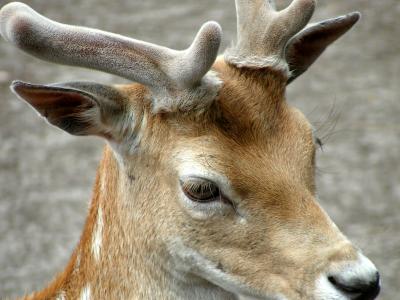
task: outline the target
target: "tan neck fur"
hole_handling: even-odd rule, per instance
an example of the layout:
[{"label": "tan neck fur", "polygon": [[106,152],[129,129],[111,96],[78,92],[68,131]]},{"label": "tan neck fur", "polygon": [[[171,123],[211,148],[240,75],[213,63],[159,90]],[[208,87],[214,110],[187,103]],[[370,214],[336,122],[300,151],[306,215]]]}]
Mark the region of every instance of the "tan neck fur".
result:
[{"label": "tan neck fur", "polygon": [[141,190],[142,179],[134,175],[125,176],[120,169],[111,149],[107,146],[98,170],[92,198],[87,218],[80,241],[64,271],[45,289],[26,297],[31,300],[48,299],[80,299],[84,300],[95,299],[235,299],[233,295],[213,285],[202,279],[189,276],[175,276],[171,270],[171,262],[157,239],[157,233],[154,224],[146,221],[140,207],[146,205],[134,196],[127,198],[122,195],[126,181],[137,181],[137,189]]}]

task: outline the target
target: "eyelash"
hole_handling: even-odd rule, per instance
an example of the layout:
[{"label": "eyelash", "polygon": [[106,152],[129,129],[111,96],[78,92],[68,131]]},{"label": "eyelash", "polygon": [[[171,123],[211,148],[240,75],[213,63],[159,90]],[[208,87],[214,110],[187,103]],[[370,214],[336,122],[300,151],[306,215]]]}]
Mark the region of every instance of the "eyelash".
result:
[{"label": "eyelash", "polygon": [[[188,198],[195,202],[205,203],[214,201],[221,197],[220,191],[218,187],[213,183],[208,181],[196,179],[191,179],[193,180],[181,181],[181,186],[183,191]],[[198,197],[200,195],[205,193],[205,194],[209,193],[208,197],[204,198]]]},{"label": "eyelash", "polygon": [[[196,209],[205,211],[209,213],[215,210],[222,209],[226,209],[229,205],[237,215],[242,217],[238,210],[237,205],[223,194],[218,186],[214,182],[201,178],[196,178],[194,177],[183,180],[180,180],[181,189],[184,194],[186,198],[190,200],[190,205]],[[195,194],[199,191],[209,193],[209,197],[203,199]]]},{"label": "eyelash", "polygon": [[321,151],[325,150],[323,149],[324,143],[321,139],[317,137],[315,140],[316,144]]}]

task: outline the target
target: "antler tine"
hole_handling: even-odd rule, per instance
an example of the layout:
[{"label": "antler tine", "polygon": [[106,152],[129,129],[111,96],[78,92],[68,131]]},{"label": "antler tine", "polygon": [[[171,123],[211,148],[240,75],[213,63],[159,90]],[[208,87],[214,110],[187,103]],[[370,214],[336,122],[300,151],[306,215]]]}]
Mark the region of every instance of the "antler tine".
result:
[{"label": "antler tine", "polygon": [[201,81],[216,59],[221,39],[221,28],[216,22],[209,22],[203,25],[193,43],[187,50],[178,51],[115,34],[88,28],[67,25],[55,22],[39,14],[25,4],[14,2],[3,7],[0,12],[0,32],[4,38],[26,52],[36,57],[53,62],[69,65],[91,68],[114,74],[146,85],[156,92],[173,90],[174,95],[180,89],[194,89]]},{"label": "antler tine", "polygon": [[274,0],[235,0],[237,12],[237,44],[226,52],[225,59],[230,63],[238,67],[260,68],[269,67],[273,67],[281,70],[288,71],[287,63],[284,60],[284,53],[285,47],[290,38],[306,26],[312,15],[314,10],[316,0],[295,0],[285,9],[281,11],[276,11]]},{"label": "antler tine", "polygon": [[175,78],[175,82],[182,86],[189,86],[198,83],[212,66],[216,59],[221,41],[222,32],[219,24],[215,22],[211,21],[206,23],[201,27],[192,44],[187,50],[181,52],[180,55],[176,55],[175,60],[176,60],[175,65],[177,68],[172,69],[170,73],[171,77]]}]

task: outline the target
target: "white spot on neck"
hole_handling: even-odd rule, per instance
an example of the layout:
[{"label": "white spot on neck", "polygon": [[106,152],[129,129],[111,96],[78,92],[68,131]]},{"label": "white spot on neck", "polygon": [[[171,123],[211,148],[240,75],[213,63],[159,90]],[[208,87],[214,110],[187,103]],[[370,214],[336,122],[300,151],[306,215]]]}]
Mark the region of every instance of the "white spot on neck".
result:
[{"label": "white spot on neck", "polygon": [[80,300],[90,300],[91,298],[91,289],[89,284],[87,284],[83,289],[80,294]]},{"label": "white spot on neck", "polygon": [[104,194],[106,190],[106,174],[107,173],[103,172],[100,177],[100,190],[102,194]]},{"label": "white spot on neck", "polygon": [[56,300],[66,300],[66,293],[64,291],[61,291],[61,293],[60,291],[56,297]]},{"label": "white spot on neck", "polygon": [[78,272],[79,270],[81,260],[81,256],[80,252],[78,252],[75,263],[74,268],[74,272]]},{"label": "white spot on neck", "polygon": [[104,224],[103,223],[103,216],[102,209],[100,206],[98,209],[97,218],[92,237],[92,252],[94,257],[96,261],[100,261],[100,252],[102,244],[102,240],[103,228]]}]

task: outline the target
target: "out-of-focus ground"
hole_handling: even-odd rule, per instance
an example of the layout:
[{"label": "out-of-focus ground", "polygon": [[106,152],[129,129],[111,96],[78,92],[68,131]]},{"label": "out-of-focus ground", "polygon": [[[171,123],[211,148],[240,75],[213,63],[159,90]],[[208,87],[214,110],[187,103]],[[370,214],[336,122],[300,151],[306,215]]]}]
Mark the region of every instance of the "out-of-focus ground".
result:
[{"label": "out-of-focus ground", "polygon": [[[308,72],[292,84],[288,90],[289,101],[302,109],[315,125],[326,144],[318,159],[319,172],[318,183],[321,203],[339,226],[376,264],[381,271],[383,287],[380,299],[397,300],[400,289],[400,60],[400,2],[396,0],[369,1],[365,0],[320,0],[314,21],[358,10],[364,15],[361,21],[351,32],[334,44]],[[122,83],[122,79],[89,70],[59,66],[33,59],[0,40],[0,299],[14,297],[44,286],[57,271],[61,271],[78,240],[85,216],[97,165],[100,158],[103,143],[100,139],[72,137],[46,124],[27,106],[10,93],[8,86],[11,80],[18,79],[39,83],[48,83],[81,79],[109,83]],[[212,18],[223,26],[225,46],[229,45],[235,34],[234,0],[162,0],[131,1],[77,0],[50,1],[36,0],[26,2],[43,14],[59,21],[104,29],[178,49],[187,47],[201,23]],[[336,119],[338,124],[333,131],[328,128]],[[10,1],[0,0],[1,6]]]}]

